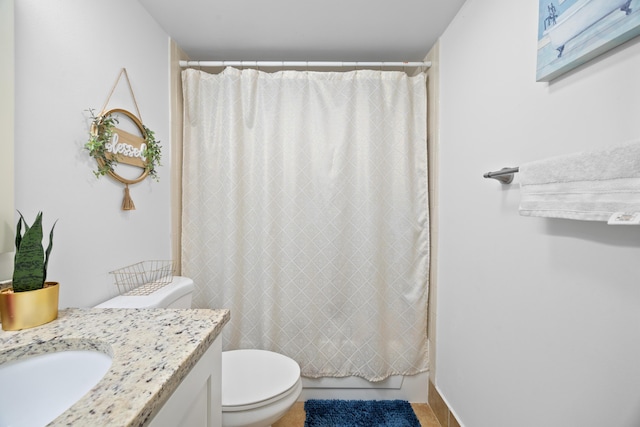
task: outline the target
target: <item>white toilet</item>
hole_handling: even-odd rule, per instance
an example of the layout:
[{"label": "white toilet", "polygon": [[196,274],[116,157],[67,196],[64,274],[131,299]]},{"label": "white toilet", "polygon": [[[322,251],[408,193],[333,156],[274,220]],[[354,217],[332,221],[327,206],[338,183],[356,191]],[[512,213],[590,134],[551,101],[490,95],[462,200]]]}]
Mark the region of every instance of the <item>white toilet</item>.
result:
[{"label": "white toilet", "polygon": [[[222,427],[267,427],[282,417],[297,400],[302,390],[299,365],[293,360],[281,354],[262,350],[236,350],[222,352]],[[172,282],[149,295],[139,296],[120,295],[96,306],[98,308],[190,308],[194,285],[191,279],[184,277],[174,277]]]}]

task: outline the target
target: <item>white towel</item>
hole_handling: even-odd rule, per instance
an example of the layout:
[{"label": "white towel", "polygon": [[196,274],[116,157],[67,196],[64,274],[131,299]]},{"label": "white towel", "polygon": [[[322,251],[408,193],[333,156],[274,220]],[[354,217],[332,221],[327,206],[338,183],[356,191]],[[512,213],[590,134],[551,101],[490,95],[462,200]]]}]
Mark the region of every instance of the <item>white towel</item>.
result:
[{"label": "white towel", "polygon": [[640,212],[640,139],[600,150],[582,152],[524,164],[519,167],[519,177],[521,192],[520,215],[598,221],[607,221],[612,214],[617,212],[634,213]]}]

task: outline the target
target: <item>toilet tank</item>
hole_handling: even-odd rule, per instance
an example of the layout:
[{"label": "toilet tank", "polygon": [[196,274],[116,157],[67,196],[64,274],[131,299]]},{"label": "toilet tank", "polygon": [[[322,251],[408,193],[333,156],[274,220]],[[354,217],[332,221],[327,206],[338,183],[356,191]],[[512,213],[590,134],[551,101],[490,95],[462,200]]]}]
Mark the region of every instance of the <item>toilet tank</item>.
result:
[{"label": "toilet tank", "polygon": [[180,276],[174,276],[172,282],[164,286],[148,295],[119,295],[96,306],[96,308],[191,308],[191,304],[194,285],[192,279]]}]

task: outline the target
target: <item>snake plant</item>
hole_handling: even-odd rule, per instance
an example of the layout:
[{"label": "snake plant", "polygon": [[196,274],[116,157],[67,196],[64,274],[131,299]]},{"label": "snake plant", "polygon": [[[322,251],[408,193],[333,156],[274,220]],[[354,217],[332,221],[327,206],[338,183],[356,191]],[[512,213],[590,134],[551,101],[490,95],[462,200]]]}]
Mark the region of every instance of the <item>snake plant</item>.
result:
[{"label": "snake plant", "polygon": [[[43,234],[42,223],[42,212],[39,212],[33,224],[29,226],[23,216],[19,211],[20,217],[17,226],[15,242],[16,249],[14,261],[14,270],[12,284],[13,292],[21,292],[35,290],[43,288],[46,279],[48,263],[52,248],[55,223],[51,229],[49,236],[49,243],[46,251],[42,245]],[[24,234],[22,230],[24,226]]]}]

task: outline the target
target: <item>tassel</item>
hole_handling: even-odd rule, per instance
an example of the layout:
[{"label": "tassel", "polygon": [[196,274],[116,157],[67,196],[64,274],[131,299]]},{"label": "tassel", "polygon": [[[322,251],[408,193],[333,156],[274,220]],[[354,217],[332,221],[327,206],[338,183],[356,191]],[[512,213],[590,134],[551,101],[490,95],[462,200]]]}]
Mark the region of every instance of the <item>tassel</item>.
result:
[{"label": "tassel", "polygon": [[135,206],[132,199],[131,200],[128,184],[125,187],[125,194],[122,205],[122,210],[135,210]]}]

